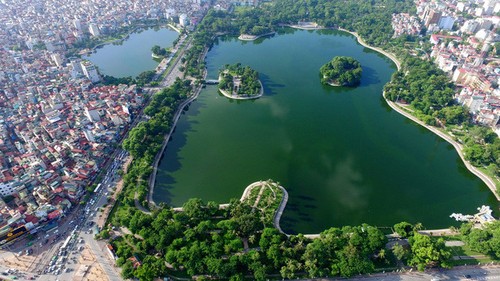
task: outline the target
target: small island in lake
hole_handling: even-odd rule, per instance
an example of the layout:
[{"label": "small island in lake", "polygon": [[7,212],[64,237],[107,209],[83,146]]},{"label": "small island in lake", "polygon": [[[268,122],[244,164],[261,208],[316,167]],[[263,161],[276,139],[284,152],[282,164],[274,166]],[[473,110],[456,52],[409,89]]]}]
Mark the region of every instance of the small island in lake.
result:
[{"label": "small island in lake", "polygon": [[232,65],[225,65],[223,69],[219,71],[219,91],[226,97],[234,99],[252,99],[257,98],[263,95],[263,87],[261,82],[258,78],[258,72],[252,69],[248,66],[243,66],[239,63]]},{"label": "small island in lake", "polygon": [[169,55],[171,53],[165,48],[161,48],[160,46],[156,45],[154,45],[151,50],[152,52],[152,57],[160,59],[165,57]]},{"label": "small island in lake", "polygon": [[337,56],[327,63],[320,68],[321,80],[322,84],[328,84],[334,86],[354,86],[359,85],[361,78],[362,71],[361,64],[356,60],[354,58],[342,56]]}]

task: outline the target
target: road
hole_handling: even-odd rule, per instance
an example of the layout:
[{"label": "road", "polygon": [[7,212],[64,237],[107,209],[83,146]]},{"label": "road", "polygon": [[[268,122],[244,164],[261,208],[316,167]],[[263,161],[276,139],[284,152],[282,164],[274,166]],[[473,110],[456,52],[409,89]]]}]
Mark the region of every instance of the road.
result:
[{"label": "road", "polygon": [[[116,149],[103,169],[106,172],[102,181],[100,190],[93,195],[85,206],[77,205],[68,216],[60,221],[58,227],[46,233],[41,231],[38,235],[32,248],[36,257],[27,269],[30,273],[25,274],[25,278],[39,273],[39,280],[74,280],[79,266],[77,262],[81,257],[81,248],[85,245],[89,250],[96,263],[100,264],[104,272],[111,281],[121,280],[120,271],[115,265],[114,261],[107,252],[105,242],[94,240],[95,227],[97,223],[99,210],[107,203],[107,197],[109,193],[119,179],[117,172],[122,166],[127,153],[120,149]],[[177,77],[183,77],[179,69],[181,58],[186,50],[190,47],[191,38],[184,48],[180,49],[179,53],[161,84],[163,86],[170,86]],[[6,255],[30,248],[26,246],[26,240],[17,243],[0,255]],[[142,109],[130,126],[131,129],[144,119]],[[144,89],[152,94],[159,89],[158,88]],[[69,243],[63,250],[61,247],[67,238]],[[166,69],[157,69],[159,76]],[[179,44],[183,44],[184,37]],[[127,132],[122,140],[126,138]]]},{"label": "road", "polygon": [[477,266],[473,267],[459,267],[448,270],[429,270],[425,272],[419,272],[411,271],[413,272],[393,273],[395,272],[356,276],[348,279],[342,278],[329,278],[307,279],[301,279],[304,280],[342,280],[365,281],[369,280],[384,281],[398,281],[402,280],[407,281],[420,281],[427,280],[425,281],[452,280],[500,280],[500,266],[486,266],[480,267]]}]

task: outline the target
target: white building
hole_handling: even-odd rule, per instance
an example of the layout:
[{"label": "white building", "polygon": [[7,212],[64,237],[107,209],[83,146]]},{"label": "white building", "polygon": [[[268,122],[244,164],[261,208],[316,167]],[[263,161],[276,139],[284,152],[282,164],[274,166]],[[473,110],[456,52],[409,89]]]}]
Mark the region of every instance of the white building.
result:
[{"label": "white building", "polygon": [[179,24],[183,27],[185,27],[189,25],[189,21],[187,15],[185,14],[181,14],[179,17]]},{"label": "white building", "polygon": [[63,60],[59,54],[57,53],[55,53],[51,55],[51,57],[54,62],[58,67],[62,66],[63,62]]},{"label": "white building", "polygon": [[96,36],[94,37],[100,36],[100,31],[97,25],[93,23],[89,24],[89,31],[91,35]]},{"label": "white building", "polygon": [[89,108],[87,107],[85,107],[85,114],[87,118],[88,118],[90,122],[98,122],[100,121],[100,117],[98,111],[96,110],[89,110]]},{"label": "white building", "polygon": [[84,75],[93,83],[96,83],[100,81],[101,80],[96,68],[90,61],[82,61],[80,64]]},{"label": "white building", "polygon": [[79,31],[81,32],[82,30],[82,25],[80,20],[79,19],[75,19],[73,22],[74,27]]},{"label": "white building", "polygon": [[0,196],[4,197],[7,196],[11,195],[17,192],[16,188],[14,187],[12,183],[0,183]]},{"label": "white building", "polygon": [[467,20],[460,29],[460,31],[464,33],[468,33],[471,34],[476,32],[479,28],[479,23],[474,20]]},{"label": "white building", "polygon": [[83,132],[86,138],[89,142],[95,142],[95,139],[93,133],[89,130],[84,130]]}]

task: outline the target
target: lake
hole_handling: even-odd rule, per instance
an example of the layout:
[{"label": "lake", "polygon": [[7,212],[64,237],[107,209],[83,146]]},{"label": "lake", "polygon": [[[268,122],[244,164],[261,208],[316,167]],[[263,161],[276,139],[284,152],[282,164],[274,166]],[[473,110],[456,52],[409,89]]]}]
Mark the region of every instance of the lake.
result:
[{"label": "lake", "polygon": [[117,77],[117,78],[130,76],[135,77],[142,72],[155,69],[159,62],[154,60],[151,55],[151,49],[154,45],[158,45],[163,48],[167,48],[172,47],[173,42],[179,35],[176,31],[166,28],[155,29],[151,28],[130,34],[129,38],[118,44],[109,44],[97,49],[89,56],[83,58],[89,60],[97,66],[101,74]]},{"label": "lake", "polygon": [[[180,119],[159,167],[154,196],[155,202],[165,202],[173,206],[181,206],[188,198],[197,197],[222,203],[232,198],[239,198],[246,186],[255,181],[272,179],[278,182],[288,190],[290,197],[281,221],[282,228],[289,233],[317,233],[329,227],[366,223],[383,227],[390,226],[401,221],[420,222],[427,228],[441,228],[457,224],[448,216],[453,212],[474,213],[477,207],[486,204],[497,210],[497,202],[485,184],[468,171],[451,145],[422,127],[401,116],[387,105],[382,97],[382,88],[396,69],[392,61],[380,54],[359,45],[351,34],[333,30],[311,31],[283,29],[276,36],[251,42],[243,42],[233,38],[221,38],[209,52],[206,58],[209,79],[216,79],[218,70],[224,65],[239,62],[258,71],[265,90],[264,96],[256,100],[246,101],[229,100],[218,93],[216,86],[207,86]],[[356,88],[332,87],[320,84],[319,68],[335,56],[350,56],[360,61],[363,68],[361,85]]]}]

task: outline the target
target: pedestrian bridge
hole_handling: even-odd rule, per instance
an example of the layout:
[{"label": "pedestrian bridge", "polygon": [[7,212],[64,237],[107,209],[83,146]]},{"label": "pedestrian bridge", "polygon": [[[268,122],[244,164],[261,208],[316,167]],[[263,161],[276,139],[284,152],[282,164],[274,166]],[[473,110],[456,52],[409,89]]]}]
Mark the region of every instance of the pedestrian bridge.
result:
[{"label": "pedestrian bridge", "polygon": [[205,80],[205,84],[207,84],[214,85],[219,83],[219,80]]}]

